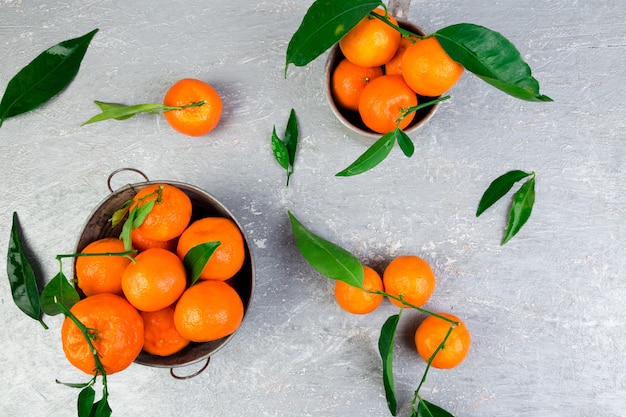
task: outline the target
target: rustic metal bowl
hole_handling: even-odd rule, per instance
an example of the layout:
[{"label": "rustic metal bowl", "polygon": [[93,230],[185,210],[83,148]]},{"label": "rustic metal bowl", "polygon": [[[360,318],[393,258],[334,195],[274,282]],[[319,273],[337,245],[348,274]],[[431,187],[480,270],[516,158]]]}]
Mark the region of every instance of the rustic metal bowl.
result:
[{"label": "rustic metal bowl", "polygon": [[[383,135],[373,131],[364,125],[358,112],[345,109],[337,105],[333,96],[331,86],[332,74],[339,63],[344,57],[338,44],[331,49],[325,67],[325,85],[326,95],[332,111],[342,124],[352,131],[365,138],[367,143],[372,143]],[[410,124],[403,130],[408,134],[416,131],[432,118],[439,106],[439,102],[433,105],[417,111],[414,118]],[[405,20],[398,18],[398,26],[419,35],[427,34],[419,27]],[[418,95],[418,102],[422,103],[438,98],[436,97],[423,97]]]},{"label": "rustic metal bowl", "polygon": [[[254,284],[254,269],[249,243],[241,226],[225,206],[208,193],[194,186],[183,183],[170,181],[148,181],[129,185],[113,192],[101,202],[90,215],[83,228],[76,246],[76,253],[80,253],[88,244],[96,240],[107,237],[116,237],[120,235],[122,224],[112,228],[109,220],[114,212],[130,199],[140,190],[151,184],[158,183],[164,183],[178,187],[190,197],[192,204],[192,221],[209,216],[229,218],[236,223],[244,237],[245,259],[242,268],[235,276],[227,281],[237,292],[241,297],[244,307],[244,321],[248,310],[252,295]],[[200,343],[191,343],[178,353],[164,357],[152,355],[142,351],[135,361],[139,364],[155,367],[171,368],[171,375],[177,378],[185,378],[196,375],[204,370],[211,356],[226,345],[234,336],[236,332],[226,337],[215,341]],[[174,374],[173,368],[189,365],[203,360],[207,362],[198,372],[186,377],[180,377]],[[115,171],[109,178],[109,189],[111,176],[119,171]]]}]

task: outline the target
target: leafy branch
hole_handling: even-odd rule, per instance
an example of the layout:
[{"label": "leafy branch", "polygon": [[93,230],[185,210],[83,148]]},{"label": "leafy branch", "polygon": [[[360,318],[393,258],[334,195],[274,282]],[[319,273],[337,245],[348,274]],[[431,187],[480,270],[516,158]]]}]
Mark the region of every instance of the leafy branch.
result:
[{"label": "leafy branch", "polygon": [[199,107],[207,103],[203,100],[198,102],[191,102],[182,106],[167,106],[162,104],[148,103],[132,105],[126,105],[115,103],[110,103],[98,101],[93,101],[102,111],[102,112],[94,116],[81,125],[85,125],[106,120],[114,119],[117,120],[125,120],[130,118],[139,113],[157,114],[161,114],[169,111],[180,110],[193,107]]},{"label": "leafy branch", "polygon": [[[449,335],[459,323],[446,317],[406,302],[401,296],[395,296],[382,291],[370,291],[363,288],[364,273],[362,264],[354,255],[337,245],[315,234],[306,228],[289,210],[288,213],[296,245],[309,264],[321,274],[330,279],[339,280],[368,292],[385,296],[400,301],[403,305],[399,314],[389,317],[382,327],[378,342],[379,351],[382,361],[382,375],[387,403],[391,414],[395,416],[397,412],[397,403],[393,373],[393,350],[395,343],[395,333],[403,310],[408,307],[449,322],[450,327],[445,337],[428,360],[427,365],[419,385],[415,392],[411,407],[414,416],[423,416],[440,417],[451,416],[448,412],[422,399],[419,393],[437,353],[444,347]],[[418,408],[413,407],[418,401]]]},{"label": "leafy branch", "polygon": [[535,172],[528,173],[520,170],[512,170],[495,179],[489,186],[482,196],[477,208],[476,217],[481,215],[486,210],[507,194],[511,189],[515,183],[528,178],[514,194],[510,210],[507,228],[504,236],[501,242],[501,246],[505,244],[520,231],[522,227],[527,221],[531,214],[535,199]]},{"label": "leafy branch", "polygon": [[287,176],[286,187],[288,187],[291,175],[293,174],[297,148],[298,144],[298,125],[296,117],[295,110],[291,109],[284,135],[284,139],[281,140],[277,134],[275,125],[273,128],[271,139],[271,145],[274,156],[276,160],[287,172]]}]

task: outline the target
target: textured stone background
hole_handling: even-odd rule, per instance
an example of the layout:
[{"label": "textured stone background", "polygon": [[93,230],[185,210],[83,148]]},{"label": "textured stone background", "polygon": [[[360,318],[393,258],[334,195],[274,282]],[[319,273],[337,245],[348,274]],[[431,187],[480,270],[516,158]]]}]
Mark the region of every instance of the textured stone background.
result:
[{"label": "textured stone background", "polygon": [[[136,365],[110,378],[110,402],[116,416],[388,416],[376,346],[380,325],[397,310],[387,303],[367,317],[347,315],[334,304],[332,284],[309,267],[294,246],[287,215],[287,209],[317,233],[345,247],[380,272],[393,256],[419,254],[432,264],[439,283],[427,308],[455,313],[465,320],[474,338],[468,360],[452,371],[431,371],[422,395],[459,416],[622,416],[626,411],[625,297],[626,195],[625,127],[626,9],[621,1],[561,1],[505,0],[494,2],[413,1],[408,18],[429,32],[459,22],[477,23],[501,32],[517,46],[554,104],[537,104],[514,100],[467,73],[426,127],[412,135],[417,147],[414,157],[407,160],[397,148],[376,170],[350,179],[333,177],[365,150],[364,145],[335,119],[324,98],[323,75],[325,56],[303,68],[290,67],[286,80],[283,73],[287,44],[311,2],[302,0],[260,1],[50,1],[0,0],[0,84],[3,88],[12,76],[40,52],[58,42],[99,28],[76,79],[62,94],[36,111],[6,121],[0,129],[0,253],[6,253],[12,212],[18,211],[27,243],[47,281],[59,270],[54,255],[71,252],[90,211],[107,195],[106,178],[115,169],[131,166],[142,170],[152,179],[183,181],[201,187],[221,200],[239,218],[252,244],[256,265],[256,287],[250,311],[235,338],[214,356],[208,369],[194,380],[176,381],[165,370]],[[60,317],[48,318],[49,332],[22,314],[13,304],[6,278],[0,280],[0,415],[74,416],[77,391],[54,383],[86,379],[65,361],[59,340]],[[204,138],[188,138],[173,131],[160,116],[141,115],[126,121],[79,126],[98,111],[92,100],[133,103],[160,102],[169,85],[183,77],[197,77],[215,85],[226,105],[219,128]],[[500,247],[508,205],[503,201],[477,219],[474,215],[477,202],[491,180],[512,168],[537,172],[537,200],[530,221],[508,245]],[[400,324],[395,355],[396,384],[403,417],[424,368],[410,339],[422,315],[406,313]],[[284,173],[274,160],[268,143],[273,125],[283,131],[291,107],[297,111],[302,139],[290,188],[284,188]],[[129,173],[115,178],[118,186],[142,180]],[[177,372],[192,373],[191,365]]]}]

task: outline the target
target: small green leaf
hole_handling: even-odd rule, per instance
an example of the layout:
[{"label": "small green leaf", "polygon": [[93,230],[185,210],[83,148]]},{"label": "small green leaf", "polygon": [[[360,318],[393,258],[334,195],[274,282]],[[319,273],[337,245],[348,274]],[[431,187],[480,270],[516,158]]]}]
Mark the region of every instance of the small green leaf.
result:
[{"label": "small green leaf", "polygon": [[114,212],[110,220],[111,222],[111,227],[114,228],[121,222],[122,222],[128,213],[130,207],[134,201],[134,200],[131,199],[126,201],[122,207]]},{"label": "small green leaf", "polygon": [[40,297],[41,307],[44,313],[50,316],[58,315],[62,313],[55,301],[57,301],[68,309],[70,309],[80,298],[75,288],[70,284],[65,275],[60,271],[43,289]]},{"label": "small green leaf", "polygon": [[31,265],[26,257],[21,244],[20,228],[17,213],[13,212],[12,226],[8,248],[7,261],[7,274],[12,292],[12,296],[15,303],[20,310],[30,317],[40,322],[43,327],[47,329],[47,327],[41,318],[42,311],[40,305],[39,291],[35,275]]},{"label": "small green leaf", "polygon": [[[130,106],[118,105],[110,103],[105,103],[106,110],[94,116],[81,125],[85,125],[110,119],[123,120],[127,119],[139,113],[160,114],[167,110],[169,107],[159,104],[154,104],[150,103],[131,105]],[[103,103],[101,102],[95,102],[101,107],[99,103]]]},{"label": "small green leaf", "polygon": [[508,227],[507,228],[506,233],[501,243],[502,246],[507,243],[512,237],[516,235],[529,218],[531,214],[535,198],[535,179],[534,176],[524,183],[514,195],[509,217]]},{"label": "small green leaf", "polygon": [[395,416],[397,412],[397,402],[394,385],[393,370],[393,355],[395,334],[400,317],[399,313],[388,318],[382,327],[378,343],[379,351],[382,361],[382,373],[387,403],[391,414]]},{"label": "small green leaf", "polygon": [[490,207],[507,193],[515,183],[528,176],[533,175],[520,170],[512,170],[495,179],[489,186],[482,196],[477,208],[476,217],[480,216],[484,211]]},{"label": "small green leaf", "polygon": [[531,70],[527,63],[523,60],[519,52],[511,42],[499,33],[479,25],[464,23],[460,23],[443,28],[434,33],[434,35],[451,58],[468,70],[495,87],[512,96],[523,100],[544,102],[552,100],[548,97],[539,93],[539,83],[531,74]]},{"label": "small green leaf", "polygon": [[106,391],[104,391],[105,396],[95,403],[91,413],[90,417],[109,417],[112,415],[112,411],[109,405],[108,400],[108,396],[106,396]]},{"label": "small green leaf", "polygon": [[395,138],[399,146],[405,155],[405,156],[410,157],[414,154],[414,144],[407,134],[397,127],[394,131]]},{"label": "small green leaf", "polygon": [[292,37],[289,43],[286,56],[285,74],[290,63],[299,66],[307,65],[336,43],[351,29],[374,9],[384,4],[379,0],[354,0],[348,1],[316,0],[309,8],[299,27]]},{"label": "small green leaf", "polygon": [[88,387],[83,388],[79,394],[77,403],[78,413],[78,417],[90,417],[91,412],[94,405],[95,397],[95,390],[90,386],[86,386]]},{"label": "small green leaf", "polygon": [[78,72],[83,58],[92,39],[98,30],[98,28],[80,37],[64,41],[46,50],[39,55],[25,67],[18,72],[9,82],[0,103],[0,124],[7,118],[33,110],[59,93],[70,84]]},{"label": "small green leaf", "polygon": [[290,114],[286,128],[284,136],[284,143],[288,151],[290,165],[293,167],[295,163],[296,154],[298,143],[298,127],[296,115],[295,110],[291,108]]},{"label": "small green leaf", "polygon": [[363,266],[356,257],[344,249],[314,234],[310,231],[306,229],[292,213],[288,212],[297,247],[309,264],[321,274],[329,278],[343,281],[357,288],[362,288],[364,276]]},{"label": "small green leaf", "polygon": [[153,196],[155,197],[145,203],[140,205],[138,203],[131,211],[135,212],[132,223],[132,229],[135,229],[141,226],[150,212],[151,212],[155,205],[157,200],[157,196]]},{"label": "small green leaf", "polygon": [[[115,111],[122,108],[126,108],[129,106],[123,104],[115,103],[110,103],[98,101],[93,101],[102,111],[104,113]],[[132,114],[128,114],[122,116],[114,117],[115,120],[125,120],[130,118],[137,113]]]},{"label": "small green leaf", "polygon": [[278,136],[274,127],[272,134],[271,143],[272,149],[274,156],[277,161],[284,169],[289,170],[289,154],[287,148],[283,142]]},{"label": "small green leaf", "polygon": [[422,399],[420,399],[418,406],[418,410],[417,417],[455,417],[445,410],[438,406]]},{"label": "small green leaf", "polygon": [[83,383],[67,383],[57,380],[54,381],[58,384],[59,384],[72,388],[74,388],[81,389],[92,385],[93,384],[93,380]]},{"label": "small green leaf", "polygon": [[189,273],[190,281],[189,285],[192,285],[196,283],[210,258],[221,242],[217,241],[208,242],[202,243],[191,248],[184,257],[183,262]]},{"label": "small green leaf", "polygon": [[334,175],[339,176],[352,176],[360,174],[373,168],[383,161],[388,156],[396,141],[396,136],[394,130],[384,135],[372,145],[348,167]]}]

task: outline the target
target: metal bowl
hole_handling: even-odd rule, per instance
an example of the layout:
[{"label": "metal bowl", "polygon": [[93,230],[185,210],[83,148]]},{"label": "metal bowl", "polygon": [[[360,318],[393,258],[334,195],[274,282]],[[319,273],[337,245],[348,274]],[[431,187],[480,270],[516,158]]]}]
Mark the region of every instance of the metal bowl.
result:
[{"label": "metal bowl", "polygon": [[[367,139],[366,141],[372,143],[381,137],[381,134],[373,131],[364,125],[358,112],[345,109],[338,106],[333,97],[331,86],[332,74],[339,63],[344,57],[338,44],[331,49],[326,63],[325,70],[325,85],[326,95],[332,111],[342,124],[352,131]],[[433,105],[417,111],[414,118],[410,124],[403,130],[408,134],[416,131],[424,125],[434,114],[439,106],[439,102]],[[403,19],[397,19],[399,26],[414,33],[422,36],[426,34],[421,28]],[[418,102],[423,103],[439,97],[423,97],[418,95]]]},{"label": "metal bowl", "polygon": [[[140,183],[132,184],[113,192],[99,204],[89,217],[83,228],[76,246],[76,253],[80,253],[88,244],[96,240],[107,237],[116,237],[120,235],[122,224],[112,228],[109,220],[114,212],[139,191],[149,185],[157,183],[164,183],[177,187],[188,195],[192,203],[192,221],[205,217],[223,217],[231,219],[239,228],[244,238],[245,258],[242,268],[235,276],[227,281],[237,292],[241,298],[244,306],[244,321],[248,310],[252,295],[254,284],[254,271],[249,242],[241,226],[225,206],[208,193],[194,186],[183,183],[168,181],[148,181]],[[234,336],[236,332],[226,337],[215,341],[200,343],[191,343],[181,351],[172,355],[163,357],[152,355],[142,351],[135,361],[136,363],[153,367],[173,368],[189,365],[204,360],[209,361],[210,357],[227,344]],[[172,368],[171,375],[180,378],[174,374]],[[205,365],[198,373],[205,369]]]}]

